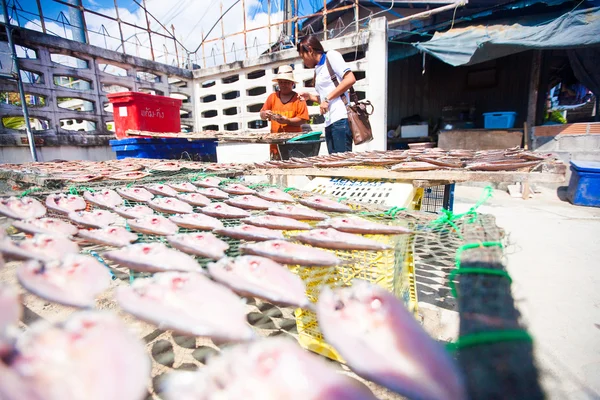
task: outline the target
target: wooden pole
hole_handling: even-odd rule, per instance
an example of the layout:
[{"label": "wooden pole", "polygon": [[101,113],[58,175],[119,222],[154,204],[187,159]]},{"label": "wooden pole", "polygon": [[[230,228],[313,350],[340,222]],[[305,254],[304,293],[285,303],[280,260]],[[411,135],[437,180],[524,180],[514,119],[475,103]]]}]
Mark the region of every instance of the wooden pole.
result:
[{"label": "wooden pole", "polygon": [[44,20],[42,8],[40,0],[36,0],[38,10],[40,18],[40,21],[43,33],[46,34],[46,31],[45,20]]},{"label": "wooden pole", "polygon": [[[224,64],[227,64],[226,58],[225,39],[224,23],[223,18],[221,18],[220,23],[221,23],[221,27],[222,35],[221,34],[222,50],[223,54]],[[220,11],[221,17],[223,14],[223,5],[221,1],[220,6]]]},{"label": "wooden pole", "polygon": [[271,0],[267,0],[267,6],[268,30],[268,39],[269,53],[271,53],[271,17],[270,19],[271,13]]},{"label": "wooden pole", "polygon": [[534,50],[532,59],[530,75],[530,82],[528,102],[527,117],[526,121],[527,127],[525,142],[528,147],[532,148],[533,142],[532,144],[533,139],[532,134],[537,118],[537,109],[541,71],[541,66],[542,54],[541,50]]},{"label": "wooden pole", "polygon": [[155,61],[152,38],[150,27],[150,24],[148,14],[146,7],[146,0],[143,0],[143,5],[147,26],[147,30],[149,38],[150,48],[152,61]]},{"label": "wooden pole", "polygon": [[323,15],[323,21],[324,37],[323,35],[324,40],[327,40],[327,0],[324,0]]},{"label": "wooden pole", "polygon": [[[244,42],[245,56],[247,60],[248,58],[248,54],[247,39],[246,28],[247,30],[246,21],[246,15],[245,0],[242,0],[243,16],[243,38]],[[237,61],[237,56],[236,59]]]},{"label": "wooden pole", "polygon": [[[172,23],[171,27],[173,35],[173,39],[175,48],[175,54],[177,62],[177,66],[179,67],[180,65],[178,55],[177,41],[175,37],[175,28],[173,24]],[[191,69],[193,69],[192,67]]]}]

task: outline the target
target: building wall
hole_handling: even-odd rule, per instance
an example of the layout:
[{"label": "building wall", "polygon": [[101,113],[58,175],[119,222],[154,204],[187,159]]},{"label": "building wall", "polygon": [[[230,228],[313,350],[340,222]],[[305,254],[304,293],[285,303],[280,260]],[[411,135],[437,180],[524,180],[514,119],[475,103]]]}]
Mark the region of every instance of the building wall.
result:
[{"label": "building wall", "polygon": [[[483,113],[498,111],[517,111],[515,127],[522,127],[527,115],[528,95],[530,80],[530,69],[532,52],[528,51],[505,57],[489,62],[471,66],[453,67],[429,56],[425,60],[425,70],[423,74],[423,57],[419,55],[389,63],[388,98],[388,128],[393,129],[399,125],[402,118],[416,114],[420,115],[424,118],[435,120],[442,116],[442,107],[466,103],[475,107],[476,127],[483,128]],[[472,88],[467,83],[469,74],[487,69],[496,69],[496,83],[490,87]]]},{"label": "building wall", "polygon": [[[56,146],[108,146],[108,140],[114,137],[105,124],[113,121],[112,107],[106,107],[108,103],[107,93],[120,90],[116,86],[121,86],[132,91],[158,91],[162,95],[188,99],[183,103],[182,111],[188,114],[181,123],[193,128],[193,116],[192,75],[190,71],[131,56],[33,31],[18,28],[14,33],[15,44],[35,51],[36,58],[19,58],[19,64],[29,83],[24,83],[25,93],[43,97],[45,106],[29,107],[30,118],[37,118],[46,122],[43,127],[37,125],[32,128],[44,128],[33,132],[39,147]],[[0,147],[10,148],[21,147],[27,148],[24,131],[9,129],[0,123]],[[0,104],[0,114],[1,118],[23,116],[21,107],[17,105]],[[18,92],[16,81],[0,80],[0,92]],[[85,111],[75,111],[74,107],[69,106],[73,101],[64,99],[78,99],[88,101]],[[125,76],[118,76],[108,73],[105,64],[123,69]],[[56,84],[68,82],[67,76],[79,82],[68,87]],[[40,77],[32,81],[27,70],[36,73]],[[66,56],[71,57],[69,66],[55,61],[66,61]],[[89,130],[85,132],[63,129],[68,127]],[[63,108],[59,107],[59,97],[61,100]]]}]

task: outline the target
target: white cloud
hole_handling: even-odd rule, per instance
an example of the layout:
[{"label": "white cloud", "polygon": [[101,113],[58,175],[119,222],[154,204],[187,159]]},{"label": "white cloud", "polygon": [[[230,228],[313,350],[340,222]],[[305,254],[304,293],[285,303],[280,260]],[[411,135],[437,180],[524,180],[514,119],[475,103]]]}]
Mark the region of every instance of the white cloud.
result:
[{"label": "white cloud", "polygon": [[[221,15],[220,0],[181,0],[175,1],[151,0],[146,2],[147,10],[169,29],[174,25],[176,38],[182,42],[186,49],[193,52],[202,42],[202,32],[206,34]],[[202,46],[197,53],[189,56],[192,63],[208,67],[224,63],[222,32],[227,36],[237,32],[242,32],[244,28],[242,2],[238,2],[223,18],[223,30],[219,21],[208,37],[203,51]],[[117,51],[122,51],[119,31],[117,22],[86,12],[86,24],[89,31],[88,35],[91,44]],[[125,50],[129,54],[150,59],[149,37],[146,31],[122,24],[123,37],[126,41]],[[174,40],[151,34],[156,61],[176,65]],[[248,57],[255,57],[269,48],[269,30],[265,28],[246,33],[246,42],[248,49]],[[260,7],[258,12],[254,12],[260,5],[260,0],[245,0],[246,20],[246,30],[268,25],[269,16]],[[228,37],[224,40],[225,58],[227,62],[245,59],[244,36],[240,34]],[[146,28],[146,17],[141,7],[133,13],[126,9],[119,8],[119,16],[122,20]],[[52,22],[46,22],[47,29],[63,37],[73,38],[69,28]],[[271,30],[271,44],[278,40],[281,26],[274,26]],[[151,30],[167,34],[156,21],[149,17]],[[283,20],[283,12],[272,12],[270,19],[271,24]],[[187,57],[187,52],[178,46],[178,53],[180,65]],[[100,13],[116,17],[114,8],[96,10]],[[223,0],[223,12],[233,4],[236,0]],[[35,23],[28,22],[25,28],[41,30]],[[109,37],[100,33],[108,32]]]}]

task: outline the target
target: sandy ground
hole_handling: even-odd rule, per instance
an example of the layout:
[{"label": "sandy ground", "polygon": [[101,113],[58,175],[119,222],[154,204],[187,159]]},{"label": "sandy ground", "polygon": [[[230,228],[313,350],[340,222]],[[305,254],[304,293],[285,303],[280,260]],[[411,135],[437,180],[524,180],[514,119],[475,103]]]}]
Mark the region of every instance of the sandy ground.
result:
[{"label": "sandy ground", "polygon": [[[495,190],[492,199],[478,211],[495,215],[499,226],[509,233],[509,245],[506,250],[507,256],[507,268],[513,279],[513,293],[518,307],[535,340],[536,357],[541,373],[544,388],[549,399],[600,399],[600,208],[578,207],[561,200],[564,196],[564,190],[541,189],[542,193],[538,194],[532,199],[511,198],[506,191]],[[457,186],[455,193],[455,212],[465,212],[479,197],[483,189],[475,187]]]}]

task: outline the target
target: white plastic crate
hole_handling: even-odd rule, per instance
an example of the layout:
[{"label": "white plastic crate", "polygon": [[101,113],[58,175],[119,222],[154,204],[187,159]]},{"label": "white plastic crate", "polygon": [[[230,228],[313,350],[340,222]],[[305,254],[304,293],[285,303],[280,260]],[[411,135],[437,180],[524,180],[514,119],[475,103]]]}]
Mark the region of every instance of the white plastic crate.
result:
[{"label": "white plastic crate", "polygon": [[416,195],[416,190],[411,184],[407,183],[388,182],[379,180],[353,180],[342,178],[316,177],[301,189],[319,194],[334,196],[338,198],[342,197],[352,201],[377,205],[404,207],[411,209],[414,208],[412,203]]}]

